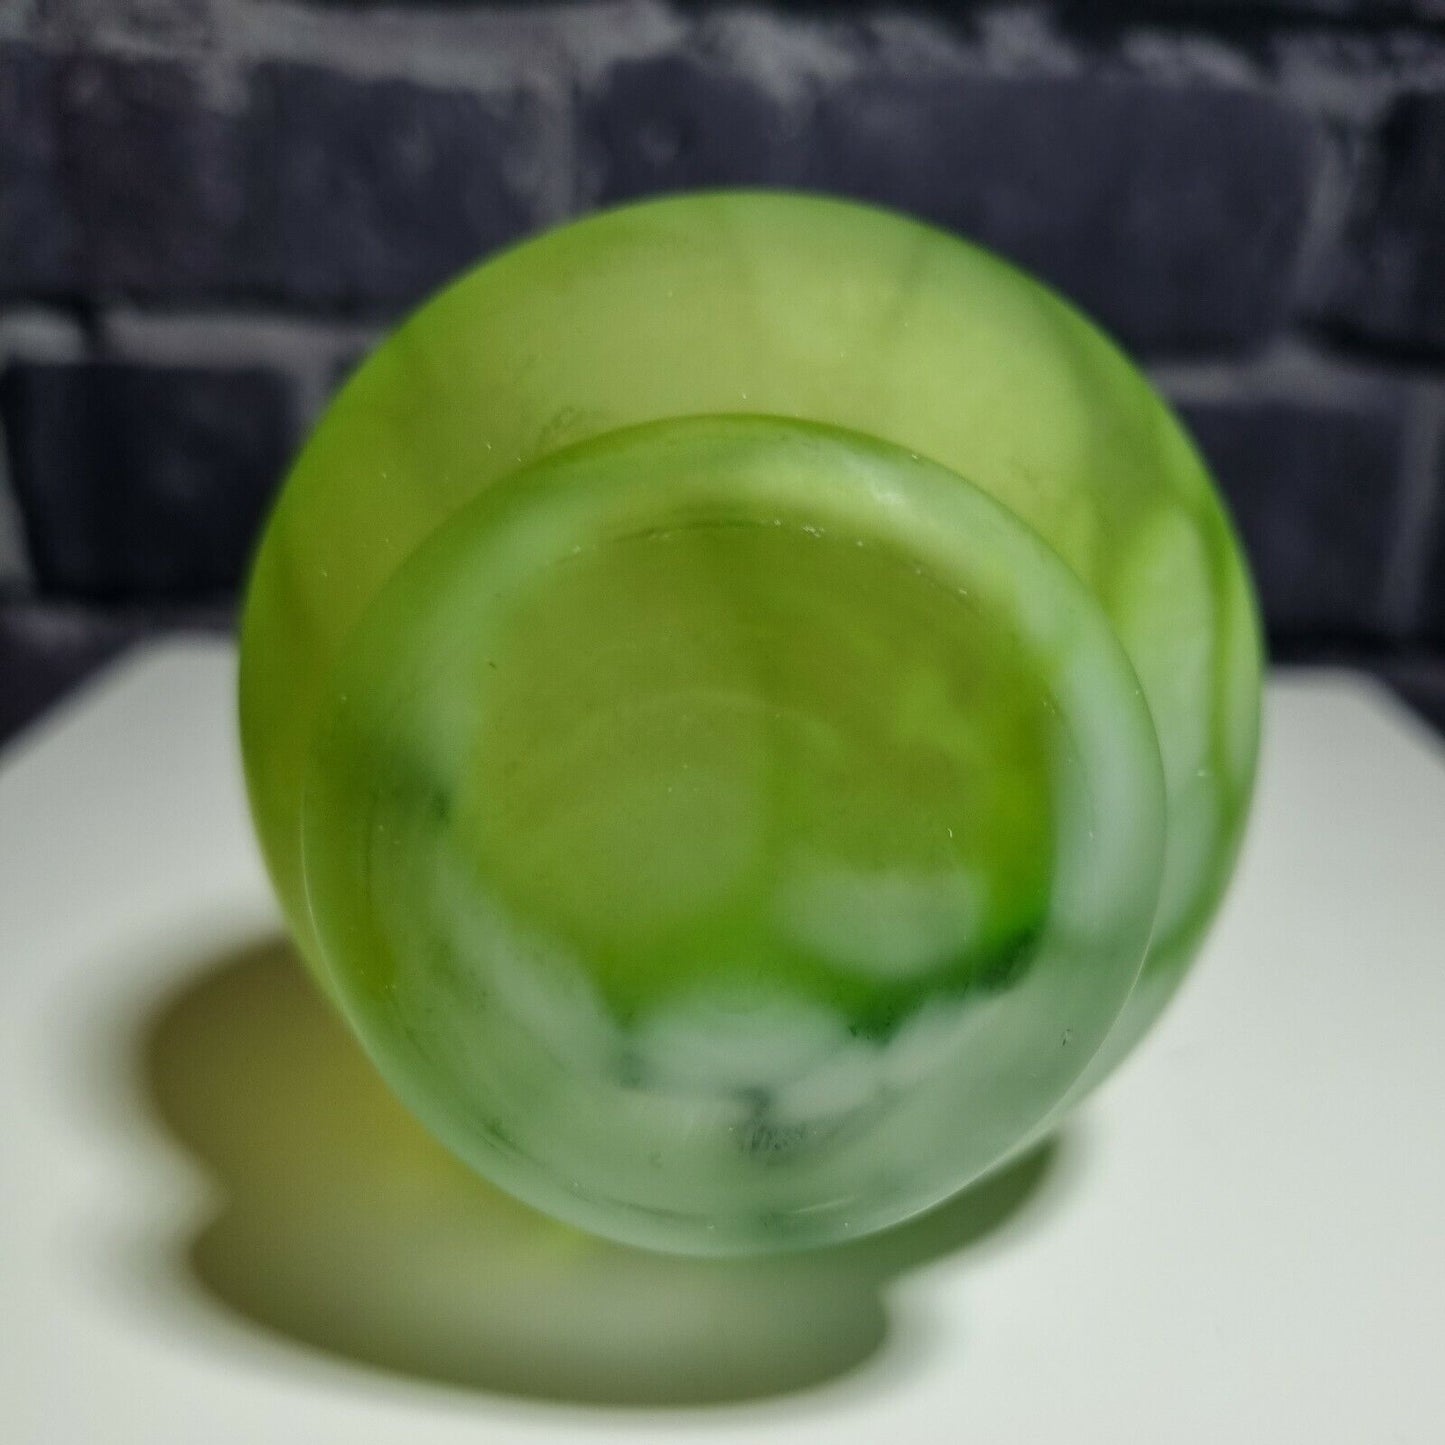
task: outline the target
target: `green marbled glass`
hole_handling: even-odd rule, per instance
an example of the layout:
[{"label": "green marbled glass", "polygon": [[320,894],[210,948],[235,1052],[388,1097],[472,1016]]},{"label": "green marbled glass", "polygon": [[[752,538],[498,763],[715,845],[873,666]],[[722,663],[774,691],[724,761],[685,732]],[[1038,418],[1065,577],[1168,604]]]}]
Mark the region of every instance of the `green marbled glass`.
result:
[{"label": "green marbled glass", "polygon": [[296,465],[266,534],[247,597],[241,668],[242,735],[251,800],[269,865],[302,953],[397,1093],[475,1169],[530,1203],[590,1230],[649,1247],[717,1254],[814,1245],[882,1228],[938,1202],[1036,1138],[1126,1053],[1177,986],[1229,873],[1251,789],[1260,702],[1257,616],[1237,546],[1203,466],[1169,409],[1109,340],[1051,292],[985,252],[902,217],[837,201],[782,194],[708,194],[635,205],[559,229],[479,267],[426,305],[374,354],[337,398]]}]

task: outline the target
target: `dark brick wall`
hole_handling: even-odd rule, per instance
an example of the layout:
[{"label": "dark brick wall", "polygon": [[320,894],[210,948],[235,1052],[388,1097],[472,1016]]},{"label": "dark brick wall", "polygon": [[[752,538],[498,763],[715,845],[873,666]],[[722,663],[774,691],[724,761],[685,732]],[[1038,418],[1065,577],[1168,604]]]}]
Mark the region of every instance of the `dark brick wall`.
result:
[{"label": "dark brick wall", "polygon": [[1406,429],[1401,406],[1390,403],[1326,406],[1258,399],[1185,406],[1184,415],[1220,481],[1239,529],[1269,566],[1256,569],[1261,603],[1277,634],[1301,640],[1369,641],[1389,627],[1392,569],[1396,564],[1396,534],[1405,510],[1402,494]]},{"label": "dark brick wall", "polygon": [[690,0],[562,0],[541,4],[441,0],[21,0],[0,6],[0,595],[18,619],[55,611],[70,638],[89,608],[119,638],[136,618],[225,604],[239,582],[263,510],[300,435],[357,356],[419,298],[477,257],[586,208],[663,190],[720,183],[805,186],[886,202],[979,238],[1055,282],[1119,335],[1179,402],[1220,478],[1255,563],[1274,644],[1283,655],[1353,655],[1413,667],[1445,644],[1445,0],[1179,0],[719,5]]},{"label": "dark brick wall", "polygon": [[223,593],[236,583],[264,514],[272,484],[286,461],[291,432],[290,399],[283,379],[276,371],[186,368],[89,362],[78,364],[14,364],[0,382],[0,405],[6,418],[18,498],[37,584],[45,593],[105,602]]}]

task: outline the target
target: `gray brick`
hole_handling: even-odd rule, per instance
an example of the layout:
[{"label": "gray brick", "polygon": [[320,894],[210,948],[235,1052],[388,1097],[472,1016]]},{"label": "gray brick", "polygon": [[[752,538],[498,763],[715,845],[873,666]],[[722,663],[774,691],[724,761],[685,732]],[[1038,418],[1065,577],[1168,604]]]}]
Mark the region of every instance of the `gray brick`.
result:
[{"label": "gray brick", "polygon": [[1445,352],[1445,94],[1410,95],[1395,104],[1382,129],[1380,163],[1365,174],[1353,203],[1327,309],[1329,317],[1349,333],[1408,349]]},{"label": "gray brick", "polygon": [[390,81],[363,82],[313,67],[273,64],[257,68],[248,107],[233,114],[208,105],[192,71],[182,63],[84,55],[53,58],[16,47],[0,54],[0,294],[114,296],[163,301],[262,297],[315,308],[390,311],[412,304],[459,269],[535,227],[536,101],[517,91],[489,104],[473,95]]},{"label": "gray brick", "polygon": [[430,89],[398,81],[359,81],[312,67],[272,63],[256,72],[253,120],[253,193],[269,224],[265,285],[283,298],[313,306],[388,310],[411,304],[481,256],[521,236],[538,223],[534,176],[528,176],[536,125],[535,100],[517,91],[488,104],[468,93]]},{"label": "gray brick", "polygon": [[73,214],[79,218],[84,281],[88,290],[174,297],[231,291],[249,270],[254,246],[245,184],[243,131],[236,119],[206,106],[193,75],[180,64],[76,57],[58,63],[56,107],[65,185]]},{"label": "gray brick", "polygon": [[180,64],[78,55],[53,57],[15,48],[0,58],[0,291],[12,294],[193,296],[234,289],[245,277],[254,249],[247,231],[242,135],[236,121],[207,107],[190,72]]},{"label": "gray brick", "polygon": [[74,286],[78,275],[79,236],[61,190],[61,143],[53,117],[54,62],[36,50],[17,46],[0,48],[0,295],[59,292]]},{"label": "gray brick", "polygon": [[1300,115],[1254,94],[1229,89],[1069,80],[997,80],[962,78],[932,81],[864,79],[834,92],[822,103],[809,179],[813,184],[901,208],[980,240],[1052,281],[1133,346],[1158,353],[1250,348],[1272,336],[1284,321],[1321,152],[1312,124]]},{"label": "gray brick", "polygon": [[616,65],[597,92],[584,99],[580,112],[584,197],[587,203],[609,203],[679,189],[739,185],[785,184],[799,179],[800,165],[798,119],[745,78],[684,54]]},{"label": "gray brick", "polygon": [[21,365],[12,366],[0,386],[14,488],[21,508],[37,582],[46,593],[122,600],[223,594],[238,584],[264,512],[293,444],[290,391],[281,376],[259,368],[223,370],[118,365]]},{"label": "gray brick", "polygon": [[171,44],[197,44],[208,40],[213,34],[212,0],[38,0],[39,17],[49,34],[65,41],[87,45],[108,44],[137,40]]},{"label": "gray brick", "polygon": [[1272,640],[1287,644],[1380,639],[1385,630],[1382,603],[1403,496],[1404,408],[1384,400],[1348,410],[1270,400],[1184,405],[1182,411],[1224,491],[1250,557]]}]

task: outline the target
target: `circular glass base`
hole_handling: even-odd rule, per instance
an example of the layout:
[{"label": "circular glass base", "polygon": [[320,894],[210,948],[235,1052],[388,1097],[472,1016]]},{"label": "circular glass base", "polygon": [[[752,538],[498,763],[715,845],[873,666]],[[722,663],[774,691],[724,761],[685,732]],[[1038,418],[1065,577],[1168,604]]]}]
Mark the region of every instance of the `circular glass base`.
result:
[{"label": "circular glass base", "polygon": [[1067,567],[1023,523],[951,471],[845,431],[764,418],[713,417],[653,423],[576,446],[501,482],[452,517],[379,594],[346,646],[308,763],[301,828],[306,892],[328,984],[392,1085],[474,1166],[530,1202],[593,1230],[654,1247],[721,1253],[828,1242],[915,1214],[1000,1161],[1064,1097],[1108,1032],[1136,981],[1158,900],[1165,811],[1157,740],[1135,676],[1103,613]]}]

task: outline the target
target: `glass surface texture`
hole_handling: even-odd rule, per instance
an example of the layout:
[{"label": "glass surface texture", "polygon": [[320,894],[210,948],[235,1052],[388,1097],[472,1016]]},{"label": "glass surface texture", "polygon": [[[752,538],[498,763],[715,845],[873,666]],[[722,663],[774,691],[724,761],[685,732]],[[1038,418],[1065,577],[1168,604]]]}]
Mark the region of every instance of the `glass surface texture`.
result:
[{"label": "glass surface texture", "polygon": [[605,213],[550,233],[480,266],[423,307],[361,367],[322,420],[285,486],[254,567],[243,626],[241,715],[248,788],[270,870],[304,957],[392,1087],[463,1159],[524,1200],[587,1229],[656,1249],[735,1254],[824,1243],[889,1225],[940,1201],[1036,1139],[1128,1052],[1175,991],[1228,878],[1253,782],[1261,655],[1256,610],[1237,545],[1200,458],[1162,400],[1109,339],[1049,290],[979,248],[899,216],[819,197],[739,193],[678,197]]}]

